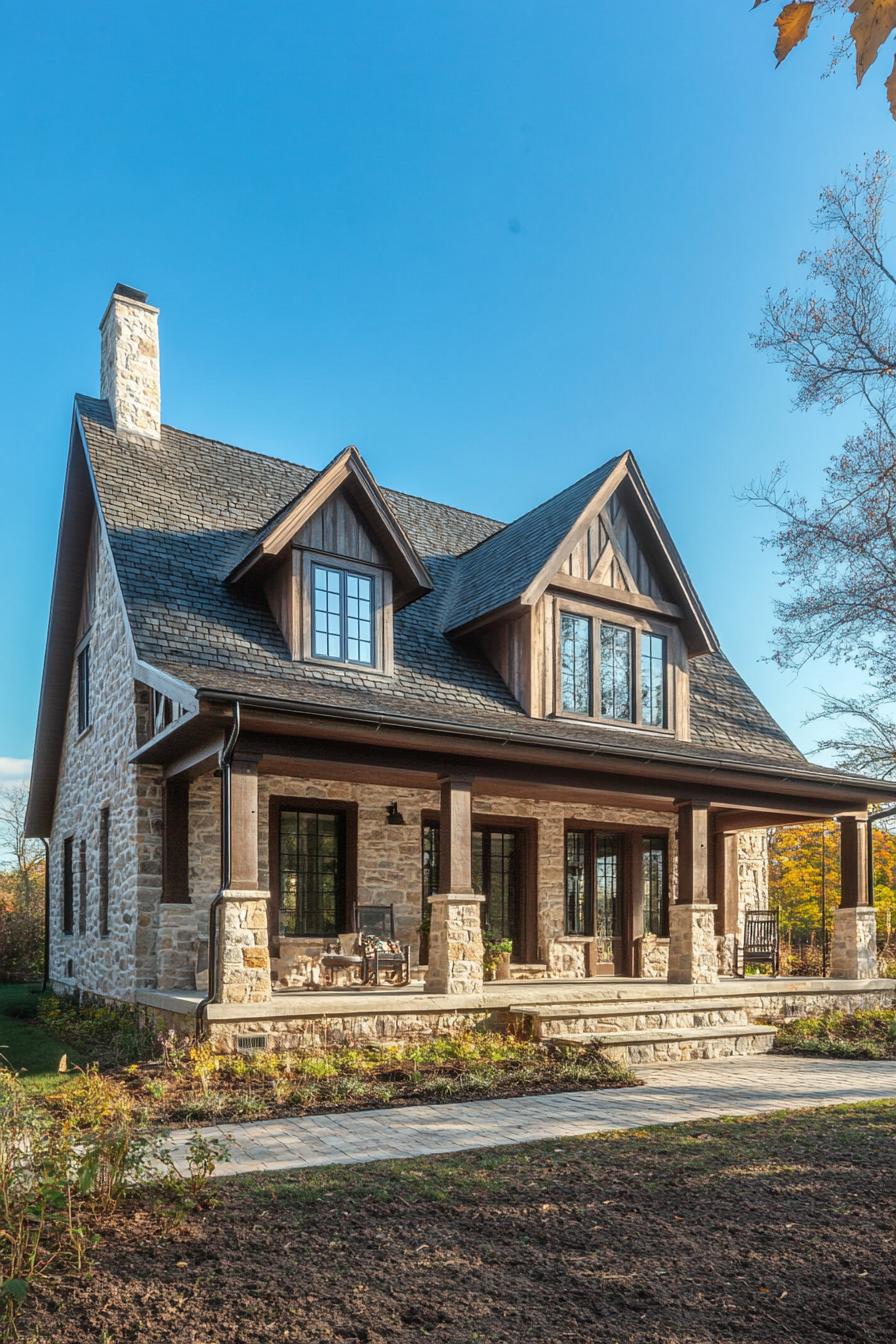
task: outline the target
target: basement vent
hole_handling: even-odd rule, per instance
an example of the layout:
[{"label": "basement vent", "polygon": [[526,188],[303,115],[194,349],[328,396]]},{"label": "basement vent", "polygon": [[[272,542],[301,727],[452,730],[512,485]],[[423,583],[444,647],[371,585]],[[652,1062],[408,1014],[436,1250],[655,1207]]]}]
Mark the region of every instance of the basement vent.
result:
[{"label": "basement vent", "polygon": [[245,1054],[251,1054],[267,1049],[267,1036],[262,1034],[257,1035],[252,1035],[238,1036],[236,1040],[236,1048],[237,1052]]}]

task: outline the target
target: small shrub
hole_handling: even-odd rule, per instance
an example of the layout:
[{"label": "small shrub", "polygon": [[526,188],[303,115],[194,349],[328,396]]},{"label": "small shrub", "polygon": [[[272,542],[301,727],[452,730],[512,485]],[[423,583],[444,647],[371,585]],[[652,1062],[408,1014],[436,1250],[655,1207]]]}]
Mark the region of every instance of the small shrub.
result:
[{"label": "small shrub", "polygon": [[882,1059],[896,1059],[896,1009],[864,1009],[851,1014],[831,1011],[812,1017],[792,1019],[779,1026],[775,1042],[775,1049],[780,1052],[846,1058]]},{"label": "small shrub", "polygon": [[0,919],[0,981],[24,982],[37,979],[42,975],[44,950],[43,927],[43,916],[22,910],[5,910]]},{"label": "small shrub", "polygon": [[38,1008],[38,1016],[49,1032],[104,1068],[113,1068],[137,1060],[158,1058],[162,1048],[161,1037],[155,1028],[141,1019],[136,1009],[123,1005],[105,1003],[84,998],[78,1003],[74,998],[49,993],[41,997]]}]

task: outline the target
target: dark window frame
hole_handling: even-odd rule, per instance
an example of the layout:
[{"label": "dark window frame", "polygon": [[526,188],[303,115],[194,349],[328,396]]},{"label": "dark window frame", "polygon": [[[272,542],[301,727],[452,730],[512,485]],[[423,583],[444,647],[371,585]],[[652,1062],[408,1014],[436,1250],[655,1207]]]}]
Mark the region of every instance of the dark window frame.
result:
[{"label": "dark window frame", "polygon": [[[595,644],[594,633],[595,619],[581,613],[565,609],[560,609],[559,692],[561,708],[564,715],[585,718],[594,718],[595,670]],[[588,651],[587,668],[587,709],[578,709],[565,703],[564,654],[566,642],[564,635],[564,625],[568,622],[573,623],[582,622],[587,628],[587,647]]]},{"label": "dark window frame", "polygon": [[84,936],[87,932],[88,882],[87,840],[82,838],[79,844],[79,856],[78,873],[79,890],[78,909],[78,936]]},{"label": "dark window frame", "polygon": [[[669,672],[669,640],[666,634],[643,628],[638,636],[639,684],[640,702],[638,708],[638,721],[645,727],[656,729],[664,729],[668,726]],[[649,652],[645,652],[645,642],[650,649],[650,641],[657,641],[662,647],[661,659],[662,711],[660,723],[645,719],[644,714],[645,700],[649,693],[644,673],[645,669],[645,657],[652,667],[653,659]]]},{"label": "dark window frame", "polygon": [[337,902],[336,920],[337,932],[350,932],[353,926],[358,889],[358,804],[350,801],[287,795],[271,796],[269,803],[269,846],[270,940],[273,947],[286,940],[311,941],[335,937],[332,933],[302,934],[280,933],[281,867],[280,827],[283,812],[299,812],[338,813],[343,816],[342,865],[342,889]]},{"label": "dark window frame", "polygon": [[74,936],[74,835],[64,836],[62,844],[63,848],[61,869],[62,875],[62,931],[65,936]]},{"label": "dark window frame", "polygon": [[[670,886],[669,859],[669,834],[645,833],[641,836],[643,881],[643,934],[649,934],[661,938],[669,938],[669,890]],[[648,861],[648,850],[654,845],[663,857],[659,891],[651,889],[652,877],[651,867]]]},{"label": "dark window frame", "polygon": [[[558,598],[555,606],[554,668],[555,674],[554,713],[563,718],[578,719],[668,736],[674,734],[673,639],[675,633],[667,624],[658,630],[651,619],[608,614],[603,610],[595,610],[568,598]],[[563,623],[565,617],[578,618],[590,622],[590,647],[591,679],[590,710],[588,714],[567,707],[564,702],[563,669]],[[606,628],[624,631],[628,633],[631,717],[617,717],[603,713],[602,684],[602,631]],[[663,724],[651,724],[643,716],[642,647],[645,636],[663,640]]]},{"label": "dark window frame", "polygon": [[[378,664],[377,624],[378,620],[378,587],[375,575],[348,564],[332,562],[322,559],[312,559],[311,564],[310,591],[310,628],[311,656],[315,660],[341,665],[365,668],[376,668]],[[319,570],[337,573],[340,577],[339,593],[340,651],[338,655],[319,652],[316,647],[316,575]],[[348,604],[347,581],[349,577],[368,582],[370,589],[370,659],[352,658],[348,657]]]},{"label": "dark window frame", "polygon": [[98,882],[99,898],[98,909],[99,931],[101,937],[108,937],[110,932],[109,915],[109,854],[111,813],[109,805],[104,805],[99,812],[98,858]]},{"label": "dark window frame", "polygon": [[83,639],[76,652],[77,710],[77,730],[79,736],[87,731],[92,725],[91,682],[90,654],[91,642],[89,634]]}]

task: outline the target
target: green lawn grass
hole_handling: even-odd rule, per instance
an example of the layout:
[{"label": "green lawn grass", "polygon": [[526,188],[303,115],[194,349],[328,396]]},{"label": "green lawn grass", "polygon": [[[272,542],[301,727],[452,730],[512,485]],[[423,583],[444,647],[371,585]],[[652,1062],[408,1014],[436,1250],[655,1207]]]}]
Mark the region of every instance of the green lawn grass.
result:
[{"label": "green lawn grass", "polygon": [[22,1080],[31,1090],[46,1092],[59,1085],[60,1079],[58,1068],[61,1057],[67,1055],[69,1068],[86,1062],[80,1054],[49,1034],[35,1017],[19,1016],[35,1007],[40,993],[40,986],[35,984],[0,984],[0,1057],[12,1069],[21,1073]]}]

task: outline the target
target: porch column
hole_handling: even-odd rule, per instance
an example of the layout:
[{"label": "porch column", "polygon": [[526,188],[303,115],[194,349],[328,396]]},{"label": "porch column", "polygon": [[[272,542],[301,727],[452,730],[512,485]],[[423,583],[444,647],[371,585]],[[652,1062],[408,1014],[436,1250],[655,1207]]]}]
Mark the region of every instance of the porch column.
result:
[{"label": "porch column", "polygon": [[483,986],[483,950],[480,909],[484,896],[473,893],[472,880],[472,779],[452,775],[440,780],[439,877],[437,893],[430,898],[430,924],[428,966],[425,987],[427,992],[450,994],[480,994]]},{"label": "porch column", "polygon": [[874,909],[868,902],[867,817],[843,816],[837,819],[840,828],[841,896],[840,907],[834,912],[834,926],[831,950],[831,977],[837,979],[872,979],[877,973],[876,919]]},{"label": "porch column", "polygon": [[711,892],[715,907],[715,931],[721,973],[730,975],[735,973],[735,944],[738,934],[740,886],[739,879],[739,832],[716,831],[712,838]]},{"label": "porch column", "polygon": [[[257,758],[237,754],[231,763],[230,824],[230,882],[223,892],[218,915],[216,956],[217,970],[217,1001],[227,1003],[254,1003],[267,1001],[271,996],[268,917],[269,892],[258,889],[258,787]],[[224,813],[227,802],[222,788],[222,838],[225,832]]]},{"label": "porch column", "polygon": [[678,803],[678,898],[669,911],[669,931],[670,939],[668,981],[675,983],[701,984],[718,982],[718,962],[715,933],[715,904],[710,900],[709,871],[709,803],[701,801],[688,800]]}]

